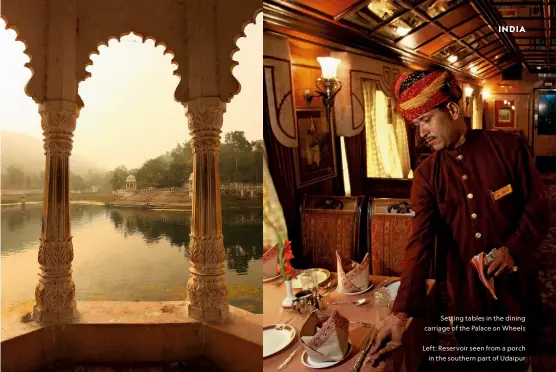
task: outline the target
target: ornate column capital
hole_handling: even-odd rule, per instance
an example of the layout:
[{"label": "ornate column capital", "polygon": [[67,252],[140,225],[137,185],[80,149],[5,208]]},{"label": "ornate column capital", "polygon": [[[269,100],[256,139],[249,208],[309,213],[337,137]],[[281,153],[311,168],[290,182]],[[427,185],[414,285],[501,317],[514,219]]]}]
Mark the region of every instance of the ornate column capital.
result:
[{"label": "ornate column capital", "polygon": [[61,154],[71,154],[73,133],[76,127],[76,121],[79,114],[79,108],[76,103],[69,101],[46,101],[39,105],[39,112],[41,116],[41,126],[43,130],[45,146],[44,146],[46,153]]},{"label": "ornate column capital", "polygon": [[223,122],[223,115],[226,110],[226,103],[220,101],[220,97],[201,97],[188,102],[185,105],[186,115],[188,119],[188,124],[191,135],[194,137],[202,132],[212,133],[219,136]]},{"label": "ornate column capital", "polygon": [[76,102],[57,100],[52,100],[50,101],[45,101],[39,105],[39,112],[41,116],[41,126],[46,135],[47,133],[52,135],[58,133],[62,134],[73,135],[76,125],[76,121],[79,115],[80,110]]}]

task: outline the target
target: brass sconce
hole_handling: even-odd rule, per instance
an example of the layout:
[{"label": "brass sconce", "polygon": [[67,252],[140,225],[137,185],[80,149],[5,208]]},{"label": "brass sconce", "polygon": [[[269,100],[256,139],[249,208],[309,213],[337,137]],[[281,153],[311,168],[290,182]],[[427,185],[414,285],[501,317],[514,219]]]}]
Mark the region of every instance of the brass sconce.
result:
[{"label": "brass sconce", "polygon": [[[326,116],[328,121],[330,121],[330,114],[334,101],[335,95],[339,92],[342,87],[341,82],[336,77],[337,67],[341,60],[331,57],[318,57],[317,60],[321,66],[322,75],[315,82],[317,89],[316,93],[322,97],[324,105],[326,109]],[[315,96],[311,90],[306,90],[304,94],[305,99],[309,104]]]}]

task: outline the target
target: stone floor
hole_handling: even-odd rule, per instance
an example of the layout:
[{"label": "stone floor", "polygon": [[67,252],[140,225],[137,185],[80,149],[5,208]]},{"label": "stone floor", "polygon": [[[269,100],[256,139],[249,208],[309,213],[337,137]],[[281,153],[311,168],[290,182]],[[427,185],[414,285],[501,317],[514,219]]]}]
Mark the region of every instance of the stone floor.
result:
[{"label": "stone floor", "polygon": [[118,364],[67,364],[59,363],[45,368],[40,372],[223,372],[210,361],[204,358],[200,358],[186,362],[160,363],[140,363]]}]

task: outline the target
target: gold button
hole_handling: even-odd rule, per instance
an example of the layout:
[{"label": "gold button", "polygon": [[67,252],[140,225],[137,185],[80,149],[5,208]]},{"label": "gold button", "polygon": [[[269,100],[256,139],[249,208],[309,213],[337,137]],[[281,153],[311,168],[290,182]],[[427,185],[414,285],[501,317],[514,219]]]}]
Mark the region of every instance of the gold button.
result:
[{"label": "gold button", "polygon": [[480,236],[482,236],[480,232],[477,232],[475,235],[475,237],[478,239],[482,237]]},{"label": "gold button", "polygon": [[470,192],[467,196],[468,199],[473,199],[473,194],[471,193]]},{"label": "gold button", "polygon": [[468,179],[468,175],[467,174],[463,174],[465,175],[462,175],[461,179],[465,181],[466,180]]},{"label": "gold button", "polygon": [[471,216],[472,219],[476,219],[477,218],[477,214],[476,213],[472,213]]},{"label": "gold button", "polygon": [[457,158],[458,160],[462,160],[463,159],[463,155],[459,154],[461,155],[458,155]]}]

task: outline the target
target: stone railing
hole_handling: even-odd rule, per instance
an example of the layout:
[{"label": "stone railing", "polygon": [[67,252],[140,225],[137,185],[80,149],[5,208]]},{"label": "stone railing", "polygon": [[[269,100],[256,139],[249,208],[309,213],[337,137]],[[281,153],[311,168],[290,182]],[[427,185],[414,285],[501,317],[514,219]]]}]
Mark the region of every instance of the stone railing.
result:
[{"label": "stone railing", "polygon": [[141,188],[136,190],[130,189],[121,189],[114,192],[116,194],[120,194],[131,193],[135,192],[139,193],[160,192],[179,192],[188,193],[190,189],[186,188],[175,187],[163,188],[159,188],[149,187],[147,188]]},{"label": "stone railing", "polygon": [[222,183],[220,187],[221,193],[223,195],[231,195],[242,198],[257,198],[262,196],[263,192],[262,185],[258,184],[253,184],[234,182],[228,183]]},{"label": "stone railing", "polygon": [[[222,183],[220,186],[221,195],[233,196],[243,198],[257,198],[262,196],[263,192],[262,185],[236,182],[231,182],[227,183]],[[129,189],[127,190],[123,189],[115,191],[114,194],[119,195],[123,195],[131,193],[140,193],[163,192],[168,192],[189,193],[189,188],[185,187],[172,187],[162,188],[148,187],[146,188],[141,188],[134,190]]]}]

